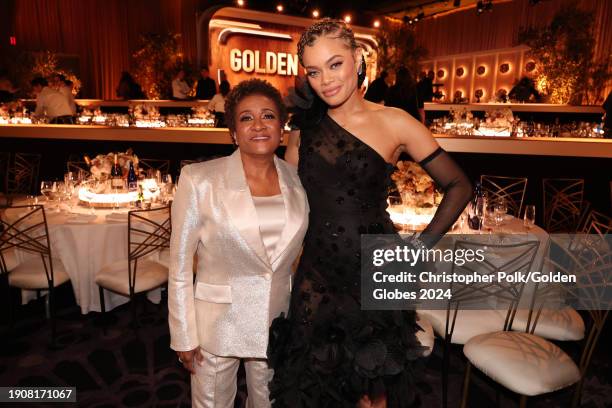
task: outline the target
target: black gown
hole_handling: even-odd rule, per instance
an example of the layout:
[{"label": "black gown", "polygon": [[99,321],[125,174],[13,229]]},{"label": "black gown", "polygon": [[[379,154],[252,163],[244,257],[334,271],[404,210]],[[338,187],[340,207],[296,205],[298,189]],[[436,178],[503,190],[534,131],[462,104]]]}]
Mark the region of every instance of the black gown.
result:
[{"label": "black gown", "polygon": [[[275,371],[270,386],[270,397],[276,407],[352,407],[364,395],[386,395],[389,408],[412,406],[417,399],[415,382],[420,376],[422,348],[415,335],[418,328],[414,311],[363,311],[360,305],[361,264],[360,257],[360,234],[397,234],[386,211],[388,190],[392,183],[390,176],[394,169],[380,154],[336,123],[331,117],[325,114],[315,127],[301,130],[298,173],[310,203],[309,229],[306,235],[299,266],[295,276],[288,318],[281,316],[273,321],[268,352],[269,364]],[[462,208],[443,223],[452,225]]]}]

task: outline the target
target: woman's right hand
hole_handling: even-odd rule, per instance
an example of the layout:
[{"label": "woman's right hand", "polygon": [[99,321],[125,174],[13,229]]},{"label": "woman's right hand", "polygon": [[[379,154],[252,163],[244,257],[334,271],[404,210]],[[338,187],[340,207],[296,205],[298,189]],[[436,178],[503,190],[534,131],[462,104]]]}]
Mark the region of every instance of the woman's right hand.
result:
[{"label": "woman's right hand", "polygon": [[194,349],[189,351],[178,351],[177,353],[179,360],[183,365],[183,367],[187,369],[191,374],[195,374],[195,363],[202,365],[204,358],[202,354],[199,346]]}]

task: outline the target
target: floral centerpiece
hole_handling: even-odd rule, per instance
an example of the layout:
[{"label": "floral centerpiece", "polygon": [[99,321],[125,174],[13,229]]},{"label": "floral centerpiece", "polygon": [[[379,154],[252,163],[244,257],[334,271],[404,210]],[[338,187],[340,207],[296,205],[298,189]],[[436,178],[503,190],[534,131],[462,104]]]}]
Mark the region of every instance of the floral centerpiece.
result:
[{"label": "floral centerpiece", "polygon": [[[114,157],[115,153],[111,152],[106,154],[100,154],[93,158],[90,163],[90,171],[93,177],[97,180],[106,180],[109,176],[114,163]],[[117,153],[118,163],[122,170],[123,176],[126,177],[129,169],[129,163],[133,162],[135,167],[137,167],[138,160],[137,156],[133,153],[132,149],[129,149],[125,152],[121,152]]]},{"label": "floral centerpiece", "polygon": [[397,170],[392,174],[391,178],[395,183],[400,194],[404,205],[414,209],[430,208],[434,207],[441,201],[442,193],[437,190],[434,182],[431,178],[419,164],[411,161],[399,161],[397,165]]},{"label": "floral centerpiece", "polygon": [[410,161],[399,161],[397,165],[397,170],[390,176],[396,185],[397,189],[401,196],[402,202],[401,206],[389,207],[388,210],[392,220],[397,225],[408,225],[413,230],[421,230],[430,222],[438,206],[442,199],[443,195],[436,187],[435,183],[424,170],[421,166],[414,162]]}]

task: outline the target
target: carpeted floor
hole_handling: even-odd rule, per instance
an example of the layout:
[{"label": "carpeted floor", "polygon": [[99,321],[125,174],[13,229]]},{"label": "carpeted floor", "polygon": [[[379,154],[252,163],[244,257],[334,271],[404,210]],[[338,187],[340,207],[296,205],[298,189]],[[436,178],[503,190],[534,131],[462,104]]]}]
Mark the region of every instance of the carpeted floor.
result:
[{"label": "carpeted floor", "polygon": [[[50,326],[44,319],[44,300],[39,300],[20,307],[16,325],[11,329],[7,327],[4,315],[0,332],[0,386],[77,386],[78,407],[190,407],[189,375],[178,363],[174,352],[170,350],[166,307],[149,303],[139,315],[137,331],[131,327],[131,314],[128,304],[118,308],[109,314],[106,335],[102,332],[100,314],[94,313],[84,316],[80,314],[68,287],[57,295],[63,300],[59,307],[57,346],[50,348]],[[584,388],[581,407],[590,408],[612,407],[612,374],[609,346],[612,337],[609,324],[608,329],[600,339]],[[441,407],[441,349],[437,342],[435,352],[427,361],[426,373],[418,385],[422,407]],[[480,374],[474,374],[469,398],[471,407],[496,407],[495,385]],[[458,406],[465,363],[460,348],[453,348],[451,359],[449,406]],[[568,406],[573,388],[529,400],[529,408],[542,407],[551,408]],[[503,389],[500,393],[500,407],[518,407],[518,398]],[[236,407],[244,406],[247,391],[241,374]],[[573,354],[577,349],[575,345],[568,350],[567,345],[559,344]],[[19,407],[45,406],[22,403]],[[6,310],[5,303],[6,299],[2,299],[2,310]],[[55,407],[76,405],[51,404]]]}]

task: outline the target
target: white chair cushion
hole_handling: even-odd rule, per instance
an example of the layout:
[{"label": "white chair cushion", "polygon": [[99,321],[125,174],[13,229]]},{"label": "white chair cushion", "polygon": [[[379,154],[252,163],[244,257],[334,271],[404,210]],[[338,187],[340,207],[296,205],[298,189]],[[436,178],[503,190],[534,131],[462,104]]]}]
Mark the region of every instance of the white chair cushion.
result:
[{"label": "white chair cushion", "polygon": [[9,272],[18,266],[19,262],[14,249],[10,249],[3,252],[2,255],[3,258],[8,272]]},{"label": "white chair cushion", "polygon": [[[471,338],[481,334],[495,332],[503,329],[506,310],[459,310],[457,316],[453,333],[450,343],[457,344],[464,344]],[[446,327],[446,310],[419,310],[418,314],[428,320],[431,324],[436,334],[440,337],[444,338]],[[451,318],[453,313],[451,310]]]},{"label": "white chair cushion", "polygon": [[[568,307],[560,310],[552,309],[543,309],[538,319],[534,334],[547,339],[562,341],[577,341],[583,339],[585,334],[585,325],[583,320],[579,313],[571,307]],[[512,328],[516,331],[525,331],[529,310],[523,309],[519,309],[514,319]],[[535,310],[532,317],[532,324],[536,314]]]},{"label": "white chair cushion", "polygon": [[158,262],[167,267],[169,267],[170,259],[170,252],[169,248],[165,248],[160,251],[159,252],[159,258]]},{"label": "white chair cushion", "polygon": [[[39,289],[46,289],[49,287],[43,263],[40,256],[36,256],[17,265],[9,274],[9,285],[17,288],[34,290]],[[63,263],[58,259],[52,258],[53,268],[54,288],[69,280],[69,276],[65,270]]]},{"label": "white chair cushion", "polygon": [[427,349],[423,351],[423,357],[428,357],[432,353],[435,341],[435,338],[433,328],[431,324],[424,316],[420,316],[417,311],[417,323],[424,331],[417,331],[416,334],[417,339],[421,344],[423,346],[427,348]]},{"label": "white chair cushion", "polygon": [[[160,263],[152,260],[146,260],[140,259],[137,264],[135,284],[135,293],[144,292],[158,287],[165,283],[168,279],[168,268]],[[104,267],[96,274],[95,280],[98,285],[124,295],[129,296],[129,289],[128,260],[117,261]]]},{"label": "white chair cushion", "polygon": [[577,382],[580,378],[580,371],[572,359],[556,345],[538,336],[516,332],[497,332],[477,336],[469,340],[465,345],[463,351],[471,363],[485,374],[508,389],[522,395],[531,396],[539,395],[555,391],[569,386]]}]

